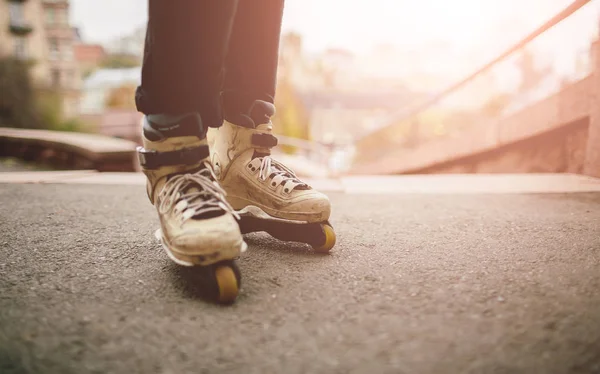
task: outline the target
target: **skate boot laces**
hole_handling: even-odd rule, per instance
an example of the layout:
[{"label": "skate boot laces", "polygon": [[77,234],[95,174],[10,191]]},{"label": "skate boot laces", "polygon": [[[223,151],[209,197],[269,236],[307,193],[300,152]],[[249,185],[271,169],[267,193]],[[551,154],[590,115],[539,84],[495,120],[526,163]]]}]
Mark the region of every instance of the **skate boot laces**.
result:
[{"label": "skate boot laces", "polygon": [[191,218],[199,219],[215,217],[227,212],[232,214],[235,218],[239,220],[239,216],[225,199],[226,193],[217,182],[209,166],[205,164],[204,168],[195,173],[181,174],[173,176],[166,182],[160,194],[161,195],[159,211],[163,214],[173,209],[181,215],[182,223]]},{"label": "skate boot laces", "polygon": [[263,156],[260,165],[258,177],[263,181],[267,180],[269,178],[274,178],[280,175],[280,180],[279,184],[286,184],[286,182],[291,181],[293,184],[292,190],[295,189],[310,189],[310,186],[298,179],[294,172],[283,164],[282,163],[271,158],[271,156]]}]

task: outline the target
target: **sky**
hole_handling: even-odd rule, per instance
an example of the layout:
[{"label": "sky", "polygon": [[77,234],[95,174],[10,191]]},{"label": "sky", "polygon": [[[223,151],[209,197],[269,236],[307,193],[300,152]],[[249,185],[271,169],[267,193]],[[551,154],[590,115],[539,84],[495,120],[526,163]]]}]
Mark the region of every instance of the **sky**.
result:
[{"label": "sky", "polygon": [[[504,32],[509,36],[519,30],[519,34],[534,28],[573,0],[370,0],[287,0],[283,26],[284,30],[295,30],[303,35],[308,49],[318,50],[333,46],[359,50],[378,43],[387,43],[407,46],[436,41],[448,41],[458,46],[483,44],[491,36],[496,38]],[[71,19],[73,24],[81,28],[86,39],[93,42],[105,42],[144,24],[147,16],[147,0],[72,0]]]},{"label": "sky", "polygon": [[[303,37],[304,46],[308,51],[317,52],[331,47],[348,49],[356,53],[365,52],[378,45],[389,44],[408,50],[438,43],[445,43],[454,49],[468,52],[470,56],[465,58],[465,68],[472,69],[466,65],[478,65],[494,57],[532,31],[572,2],[572,0],[354,0],[286,0],[282,30],[299,32]],[[71,0],[71,20],[73,25],[81,28],[85,41],[103,43],[130,32],[145,24],[147,15],[147,0]],[[582,9],[531,45],[536,48],[541,48],[547,59],[555,61],[559,70],[574,70],[574,56],[589,47],[591,37],[597,33],[600,10],[600,2],[592,1]],[[469,61],[475,55],[478,61]]]}]

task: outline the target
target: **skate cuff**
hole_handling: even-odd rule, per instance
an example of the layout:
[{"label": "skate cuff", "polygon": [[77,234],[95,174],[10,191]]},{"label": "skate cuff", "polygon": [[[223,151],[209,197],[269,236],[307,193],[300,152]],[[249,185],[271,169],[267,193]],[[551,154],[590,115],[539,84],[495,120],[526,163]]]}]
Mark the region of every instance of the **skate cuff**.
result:
[{"label": "skate cuff", "polygon": [[270,134],[264,133],[256,133],[252,135],[251,142],[253,146],[264,148],[272,148],[278,145],[278,139],[274,136]]},{"label": "skate cuff", "polygon": [[137,148],[138,157],[140,165],[145,169],[157,169],[166,166],[189,165],[198,164],[200,161],[209,157],[209,148],[206,144],[198,147],[188,148],[166,152],[148,151],[141,147]]}]

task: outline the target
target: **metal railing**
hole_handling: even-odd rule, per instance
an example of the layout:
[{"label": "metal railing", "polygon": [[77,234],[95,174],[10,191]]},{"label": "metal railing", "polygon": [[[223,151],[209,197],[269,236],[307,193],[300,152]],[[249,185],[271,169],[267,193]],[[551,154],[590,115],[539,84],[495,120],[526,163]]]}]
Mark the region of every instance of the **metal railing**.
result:
[{"label": "metal railing", "polygon": [[[436,117],[442,112],[446,113],[451,105],[442,108],[442,106],[462,95],[465,89],[475,87],[488,76],[507,66],[503,63],[535,41],[534,46],[543,34],[553,34],[547,32],[573,15],[592,0],[576,0],[544,22],[527,35],[508,47],[495,57],[472,71],[460,79],[432,95],[427,99],[414,105],[405,106],[397,111],[392,113],[373,127],[374,131],[358,139],[353,146],[337,150],[322,144],[288,137],[279,136],[280,144],[293,146],[301,150],[301,154],[308,159],[322,164],[329,168],[330,173],[344,172],[345,167],[336,168],[332,159],[339,155],[338,159],[346,157],[340,162],[347,165],[354,154],[354,150],[362,139],[367,138],[372,134],[382,134],[378,139],[384,143],[369,149],[369,155],[360,155],[376,159],[384,156],[390,152],[391,148],[407,146],[411,147],[433,135],[427,133],[432,127],[430,122],[446,127],[446,135],[452,131],[457,136],[469,126],[478,126],[491,118],[476,114],[477,109],[472,109],[473,115],[467,118],[454,118],[450,120]],[[531,104],[541,98],[537,97],[514,97],[508,106],[514,110]],[[399,123],[411,128],[408,135],[400,141],[384,131],[394,129]],[[576,16],[573,22],[579,22]],[[557,29],[562,33],[563,29]]]}]

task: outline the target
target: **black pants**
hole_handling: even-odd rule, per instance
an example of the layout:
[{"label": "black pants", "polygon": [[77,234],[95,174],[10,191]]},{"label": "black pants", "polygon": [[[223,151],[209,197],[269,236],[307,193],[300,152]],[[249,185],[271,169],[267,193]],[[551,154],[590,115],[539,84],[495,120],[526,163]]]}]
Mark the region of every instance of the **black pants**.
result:
[{"label": "black pants", "polygon": [[181,114],[191,112],[200,112],[204,126],[219,127],[224,119],[234,118],[247,111],[255,100],[274,102],[279,43],[284,0],[149,0],[149,15],[142,73],[142,83],[136,93],[136,102],[138,110],[146,114]]}]

